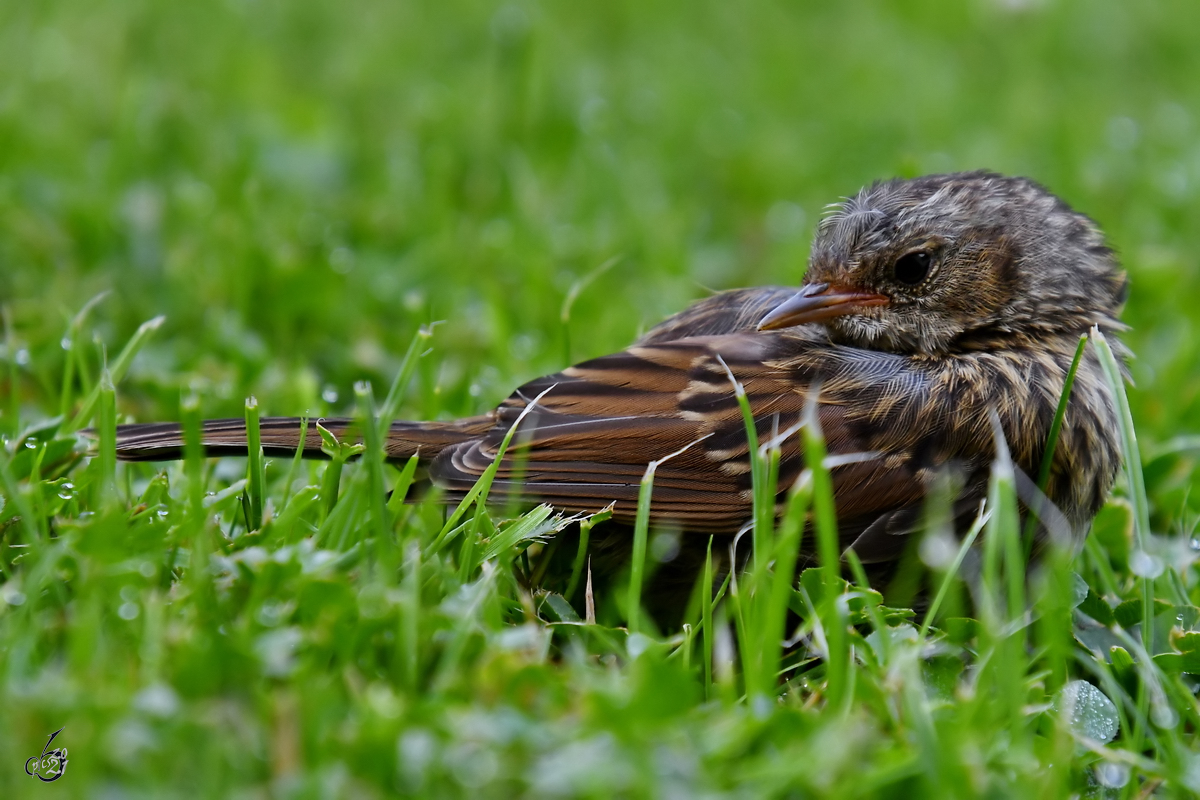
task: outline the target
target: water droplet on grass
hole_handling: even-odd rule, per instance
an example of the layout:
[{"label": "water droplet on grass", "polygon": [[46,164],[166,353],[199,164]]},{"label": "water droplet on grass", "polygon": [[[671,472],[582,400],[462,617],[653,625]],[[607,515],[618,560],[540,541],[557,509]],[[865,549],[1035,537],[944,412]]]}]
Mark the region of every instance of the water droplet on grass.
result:
[{"label": "water droplet on grass", "polygon": [[639,656],[653,645],[653,640],[649,637],[640,633],[634,632],[629,635],[626,644],[627,652],[630,658],[636,660]]},{"label": "water droplet on grass", "polygon": [[382,683],[374,683],[367,689],[366,696],[367,705],[378,715],[386,719],[397,719],[403,711],[403,706],[389,686]]},{"label": "water droplet on grass", "polygon": [[180,703],[178,696],[172,688],[165,684],[158,683],[148,686],[137,694],[133,702],[134,707],[140,711],[156,717],[165,718],[172,716],[178,711]]},{"label": "water droplet on grass", "polygon": [[1131,554],[1129,560],[1130,571],[1141,578],[1155,579],[1162,575],[1165,567],[1163,559],[1140,550]]},{"label": "water droplet on grass", "polygon": [[1155,726],[1165,730],[1175,728],[1179,722],[1179,718],[1178,714],[1172,706],[1162,698],[1151,701],[1150,717]]},{"label": "water droplet on grass", "polygon": [[303,640],[303,633],[297,628],[284,628],[263,634],[256,639],[254,649],[260,660],[264,674],[273,677],[286,677],[294,670],[296,652]]},{"label": "water droplet on grass", "polygon": [[770,716],[775,704],[771,699],[764,695],[760,694],[755,694],[752,699],[750,706],[755,718],[759,720],[765,720]]},{"label": "water droplet on grass", "polygon": [[1059,693],[1054,705],[1072,732],[1077,735],[1102,743],[1108,743],[1114,739],[1119,729],[1119,715],[1116,707],[1104,693],[1093,685],[1082,680],[1068,682]]},{"label": "water droplet on grass", "polygon": [[411,785],[420,786],[424,781],[428,768],[438,755],[439,743],[433,734],[423,728],[413,728],[401,735],[397,742],[398,768]]},{"label": "water droplet on grass", "polygon": [[1100,762],[1094,769],[1097,782],[1108,788],[1122,788],[1128,783],[1130,776],[1130,768],[1124,764],[1109,762]]},{"label": "water droplet on grass", "polygon": [[958,550],[958,544],[948,532],[934,531],[923,537],[919,545],[919,556],[926,565],[934,569],[941,570],[947,569],[953,562]]}]

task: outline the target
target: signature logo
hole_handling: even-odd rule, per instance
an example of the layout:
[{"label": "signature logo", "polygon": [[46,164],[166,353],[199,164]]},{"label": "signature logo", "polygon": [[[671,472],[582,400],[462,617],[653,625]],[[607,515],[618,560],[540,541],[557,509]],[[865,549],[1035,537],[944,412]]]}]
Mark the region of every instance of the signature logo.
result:
[{"label": "signature logo", "polygon": [[35,776],[40,780],[47,783],[55,781],[62,777],[65,772],[68,761],[67,757],[68,753],[65,747],[50,749],[51,744],[63,729],[62,727],[49,736],[48,740],[42,752],[39,756],[30,757],[25,764],[26,775]]}]

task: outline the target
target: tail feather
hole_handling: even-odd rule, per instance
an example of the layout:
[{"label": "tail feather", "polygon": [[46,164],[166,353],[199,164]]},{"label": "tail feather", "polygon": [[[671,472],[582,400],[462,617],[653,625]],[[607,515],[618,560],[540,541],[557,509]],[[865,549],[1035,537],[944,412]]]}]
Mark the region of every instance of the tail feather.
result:
[{"label": "tail feather", "polygon": [[[490,415],[445,422],[393,422],[388,429],[385,451],[389,460],[404,461],[416,454],[424,460],[432,459],[446,447],[479,436],[491,428],[494,422]],[[301,442],[302,417],[268,417],[260,420],[260,435],[264,455],[290,457],[300,450],[304,458],[325,458],[317,422],[343,441],[362,441],[355,421],[348,418],[309,419],[306,434]],[[180,459],[184,455],[185,439],[182,427],[178,422],[118,425],[116,448],[118,458],[125,461],[160,461]],[[245,420],[233,418],[204,421],[201,425],[201,441],[207,456],[245,456],[249,450]]]}]

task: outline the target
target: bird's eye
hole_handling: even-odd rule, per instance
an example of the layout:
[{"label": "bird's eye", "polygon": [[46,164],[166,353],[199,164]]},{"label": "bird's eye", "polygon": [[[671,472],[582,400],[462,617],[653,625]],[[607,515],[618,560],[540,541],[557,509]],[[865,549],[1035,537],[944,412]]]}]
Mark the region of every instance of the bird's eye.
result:
[{"label": "bird's eye", "polygon": [[892,270],[893,276],[898,283],[908,286],[916,286],[926,279],[930,271],[933,259],[928,252],[919,251],[908,253],[900,257],[895,263]]}]

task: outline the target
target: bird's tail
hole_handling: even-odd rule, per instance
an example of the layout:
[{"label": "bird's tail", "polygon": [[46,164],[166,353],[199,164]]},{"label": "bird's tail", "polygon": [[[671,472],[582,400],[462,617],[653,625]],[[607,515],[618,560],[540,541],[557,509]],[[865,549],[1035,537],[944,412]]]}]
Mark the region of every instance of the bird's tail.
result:
[{"label": "bird's tail", "polygon": [[[423,461],[431,459],[448,446],[480,436],[493,426],[494,421],[490,415],[445,422],[418,422],[396,421],[391,424],[386,435],[385,449],[388,460],[405,461],[416,453]],[[298,417],[268,417],[260,420],[260,434],[263,451],[267,456],[292,456],[300,449],[304,458],[325,458],[318,423],[345,443],[362,441],[357,422],[348,418],[309,419],[302,439],[303,419]],[[120,424],[117,429],[116,448],[118,458],[127,461],[160,461],[180,459],[184,456],[185,436],[181,423]],[[233,418],[208,420],[201,423],[200,437],[207,456],[246,456],[248,451],[248,438],[245,420]]]}]

